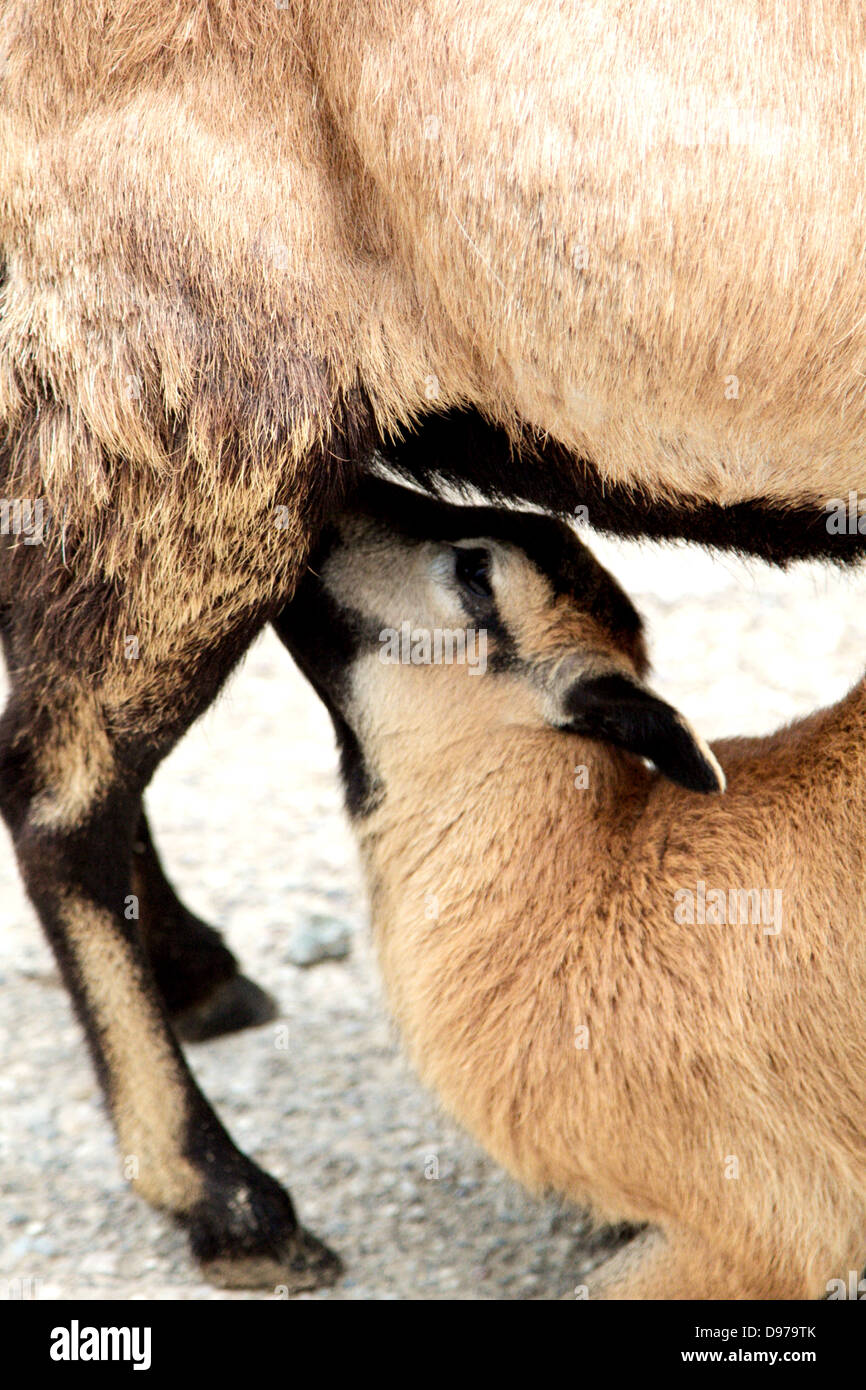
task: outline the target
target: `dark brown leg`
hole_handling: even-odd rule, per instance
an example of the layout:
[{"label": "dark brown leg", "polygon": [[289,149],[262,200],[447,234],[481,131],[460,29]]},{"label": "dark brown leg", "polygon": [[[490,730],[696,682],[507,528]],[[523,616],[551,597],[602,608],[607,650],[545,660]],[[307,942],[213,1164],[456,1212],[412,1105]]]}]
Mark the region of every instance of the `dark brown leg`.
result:
[{"label": "dark brown leg", "polygon": [[133,906],[132,867],[143,790],[159,761],[208,702],[259,625],[252,620],[217,651],[208,647],[206,671],[194,657],[163,664],[117,666],[105,681],[73,674],[39,649],[11,669],[12,697],[0,723],[0,808],[13,839],[20,869],[82,1021],[115,1127],[126,1174],[146,1200],[171,1212],[188,1230],[193,1251],[211,1280],[230,1286],[306,1288],[333,1280],[339,1269],[337,1258],[299,1225],[289,1195],[235,1146],[194,1081],[173,1032]]},{"label": "dark brown leg", "polygon": [[184,1041],[196,1042],[267,1022],[276,1015],[276,1005],[272,998],[239,971],[238,962],[217,931],[197,917],[180,901],[166,876],[152,838],[146,815],[141,807],[132,847],[132,892],[137,899],[140,927],[157,984],[161,992],[177,1035]]}]

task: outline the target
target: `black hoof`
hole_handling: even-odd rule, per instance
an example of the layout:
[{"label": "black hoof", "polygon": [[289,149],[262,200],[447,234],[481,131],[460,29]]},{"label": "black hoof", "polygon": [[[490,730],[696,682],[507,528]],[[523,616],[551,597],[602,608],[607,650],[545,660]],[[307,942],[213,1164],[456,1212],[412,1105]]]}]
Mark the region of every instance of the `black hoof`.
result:
[{"label": "black hoof", "polygon": [[201,1261],[200,1266],[205,1280],[218,1287],[240,1289],[265,1288],[278,1292],[294,1293],[333,1285],[344,1271],[340,1257],[304,1228],[299,1226],[290,1238],[285,1239],[273,1254],[241,1254],[236,1257],[224,1256]]},{"label": "black hoof", "polygon": [[332,1285],[343,1270],[339,1257],[298,1223],[290,1196],[271,1176],[250,1164],[216,1184],[187,1220],[192,1250],[207,1281],[225,1288],[264,1288],[276,1292],[292,1292]]},{"label": "black hoof", "polygon": [[247,977],[237,974],[222,983],[203,1001],[191,1006],[176,1014],[172,1021],[177,1036],[184,1042],[200,1042],[266,1023],[277,1016],[278,1010],[273,998]]}]

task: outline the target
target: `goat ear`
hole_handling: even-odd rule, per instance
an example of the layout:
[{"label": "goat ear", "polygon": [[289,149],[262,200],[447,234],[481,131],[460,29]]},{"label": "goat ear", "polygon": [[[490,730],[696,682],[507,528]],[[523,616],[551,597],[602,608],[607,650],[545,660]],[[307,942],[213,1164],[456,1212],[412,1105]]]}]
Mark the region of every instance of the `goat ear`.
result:
[{"label": "goat ear", "polygon": [[559,726],[589,737],[600,739],[650,760],[664,776],[687,789],[703,793],[722,792],[725,788],[724,773],[709,748],[678,711],[652,693],[640,683],[621,673],[574,681],[565,693]]}]

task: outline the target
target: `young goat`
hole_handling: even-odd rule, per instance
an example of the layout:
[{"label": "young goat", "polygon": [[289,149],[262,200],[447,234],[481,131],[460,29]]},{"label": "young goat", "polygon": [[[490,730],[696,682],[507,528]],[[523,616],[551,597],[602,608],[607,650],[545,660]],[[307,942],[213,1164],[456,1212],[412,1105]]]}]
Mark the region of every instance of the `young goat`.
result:
[{"label": "young goat", "polygon": [[[531,1189],[554,1189],[608,1220],[648,1226],[595,1274],[591,1297],[816,1298],[866,1258],[866,1047],[861,1019],[866,977],[861,828],[866,804],[866,688],[769,738],[724,741],[711,753],[677,712],[648,691],[641,621],[628,599],[566,526],[547,518],[446,506],[379,483],[329,531],[281,625],[283,637],[331,710],[341,745],[348,803],[368,874],[374,931],[394,1013],[420,1075],[493,1156]],[[463,666],[447,659],[448,642],[471,657]]]}]

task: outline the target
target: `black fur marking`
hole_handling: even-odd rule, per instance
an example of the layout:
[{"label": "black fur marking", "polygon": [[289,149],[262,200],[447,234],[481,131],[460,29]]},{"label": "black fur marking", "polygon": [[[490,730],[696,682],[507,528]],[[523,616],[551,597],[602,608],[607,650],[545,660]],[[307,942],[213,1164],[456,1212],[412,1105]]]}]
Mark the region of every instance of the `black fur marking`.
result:
[{"label": "black fur marking", "polygon": [[326,707],[333,723],[340,753],[340,767],[347,809],[354,818],[367,814],[381,801],[382,789],[365,761],[359,741],[341,711],[340,699],[345,696],[347,674],[358,651],[365,645],[366,625],[360,615],[339,608],[325,590],[316,572],[326,557],[335,534],[326,528],[311,559],[307,572],[299,584],[293,600],[272,620],[275,631]]},{"label": "black fur marking", "polygon": [[387,440],[380,451],[387,464],[401,475],[435,492],[443,482],[459,489],[474,486],[493,501],[536,505],[558,515],[573,515],[578,507],[586,506],[591,527],[626,538],[685,540],[762,559],[782,567],[799,559],[821,558],[837,563],[852,563],[866,556],[866,534],[831,534],[827,528],[826,498],[816,498],[815,503],[787,507],[766,497],[723,507],[686,494],[671,501],[651,500],[643,491],[603,481],[590,461],[576,457],[556,442],[533,436],[528,429],[516,449],[505,431],[487,422],[476,410],[427,415],[403,441]]},{"label": "black fur marking", "polygon": [[[640,666],[643,662],[642,621],[630,599],[563,520],[530,512],[491,507],[455,506],[378,479],[367,479],[348,500],[348,505],[385,523],[398,534],[415,539],[454,542],[484,537],[509,543],[521,549],[550,583],[555,593],[571,596]],[[494,611],[491,615],[482,598],[470,614],[475,620],[484,617],[490,631],[505,643],[507,636]]]},{"label": "black fur marking", "polygon": [[455,582],[461,604],[469,624],[478,631],[483,631],[493,642],[487,653],[487,669],[493,674],[515,669],[519,664],[519,655],[512,635],[501,617],[492,590],[489,594],[472,590],[460,580],[459,568],[460,562],[459,557],[467,552],[455,547]]},{"label": "black fur marking", "polygon": [[238,974],[238,963],[218,932],[189,911],[179,899],[166,877],[142,808],[132,847],[132,890],[139,898],[139,925],[156,981],[171,1017],[203,1002],[219,987]]},{"label": "black fur marking", "polygon": [[568,718],[563,727],[587,737],[599,739],[649,759],[665,777],[689,790],[704,793],[718,792],[720,788],[716,771],[706,758],[676,710],[625,676],[609,675],[576,682],[566,697],[564,712]]}]

